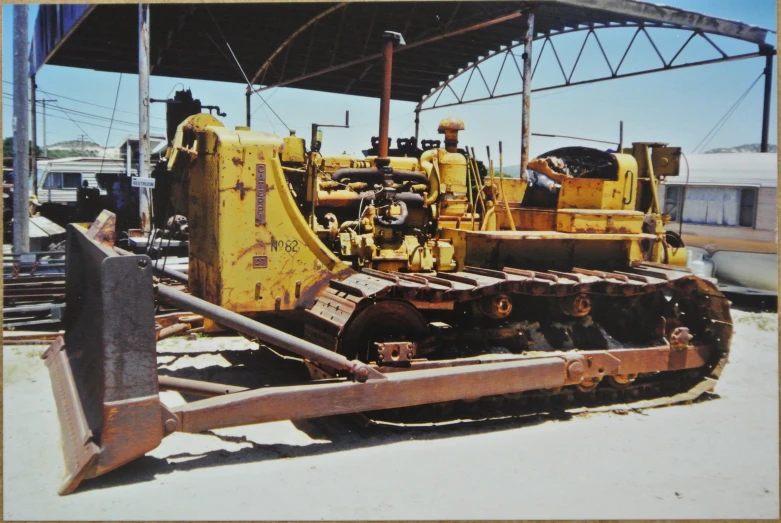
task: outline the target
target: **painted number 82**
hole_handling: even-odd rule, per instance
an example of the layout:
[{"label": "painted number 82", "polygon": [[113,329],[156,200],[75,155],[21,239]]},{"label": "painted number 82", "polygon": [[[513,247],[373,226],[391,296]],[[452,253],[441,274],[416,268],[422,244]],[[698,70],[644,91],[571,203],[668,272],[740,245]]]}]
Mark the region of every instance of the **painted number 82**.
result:
[{"label": "painted number 82", "polygon": [[293,254],[298,253],[300,248],[298,240],[272,240],[271,243],[272,250],[276,252],[278,251],[282,251]]}]

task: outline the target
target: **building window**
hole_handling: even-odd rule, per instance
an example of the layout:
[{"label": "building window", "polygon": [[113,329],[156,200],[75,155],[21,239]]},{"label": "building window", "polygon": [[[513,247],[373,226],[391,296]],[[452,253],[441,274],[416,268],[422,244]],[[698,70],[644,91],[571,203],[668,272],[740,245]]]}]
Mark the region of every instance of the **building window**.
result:
[{"label": "building window", "polygon": [[[683,223],[724,226],[754,227],[757,197],[757,188],[707,187],[687,187],[685,202],[683,209]],[[684,186],[666,186],[664,213],[671,216],[671,221],[679,221],[682,196],[684,191]]]},{"label": "building window", "polygon": [[663,214],[666,214],[670,216],[672,221],[679,221],[681,195],[684,187],[671,185],[666,187],[664,207]]},{"label": "building window", "polygon": [[82,173],[68,173],[50,172],[45,181],[43,187],[45,189],[78,189],[81,185],[82,177]]}]

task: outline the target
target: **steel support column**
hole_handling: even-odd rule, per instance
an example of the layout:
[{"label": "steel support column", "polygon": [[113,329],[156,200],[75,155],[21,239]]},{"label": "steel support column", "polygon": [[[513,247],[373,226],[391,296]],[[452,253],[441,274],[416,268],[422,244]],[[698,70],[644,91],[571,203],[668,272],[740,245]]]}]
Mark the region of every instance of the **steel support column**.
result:
[{"label": "steel support column", "polygon": [[420,117],[420,113],[421,109],[419,104],[415,110],[415,121],[414,119],[415,127],[415,138],[416,142],[419,142],[419,135]]},{"label": "steel support column", "polygon": [[126,159],[125,157],[126,165],[126,176],[131,176],[132,170],[132,150],[129,138],[125,144],[125,149]]},{"label": "steel support column", "polygon": [[766,64],[764,72],[765,79],[764,86],[763,111],[761,143],[761,152],[768,152],[768,141],[770,117],[771,92],[773,73],[773,62],[774,54],[769,52],[766,56]]},{"label": "steel support column", "polygon": [[13,168],[13,253],[29,252],[30,248],[29,241],[29,136],[28,121],[29,117],[28,78],[29,66],[28,55],[29,51],[28,38],[28,5],[14,5],[13,73],[14,80],[13,101],[13,147],[14,151]]},{"label": "steel support column", "polygon": [[521,155],[521,178],[525,178],[526,169],[529,160],[530,128],[530,102],[532,75],[531,71],[532,51],[532,44],[534,36],[534,14],[532,13],[527,16],[527,27],[524,39],[523,68],[522,120]]},{"label": "steel support column", "polygon": [[248,90],[246,93],[246,127],[250,128],[251,126],[251,99],[252,91]]},{"label": "steel support column", "polygon": [[[150,148],[149,135],[150,131],[149,118],[150,90],[150,44],[149,21],[149,4],[139,4],[138,13],[139,49],[138,61],[139,83],[139,157],[137,173],[139,177],[149,177],[150,171]],[[152,201],[151,190],[144,188],[139,188],[139,209],[141,220],[141,229],[151,233]]]}]

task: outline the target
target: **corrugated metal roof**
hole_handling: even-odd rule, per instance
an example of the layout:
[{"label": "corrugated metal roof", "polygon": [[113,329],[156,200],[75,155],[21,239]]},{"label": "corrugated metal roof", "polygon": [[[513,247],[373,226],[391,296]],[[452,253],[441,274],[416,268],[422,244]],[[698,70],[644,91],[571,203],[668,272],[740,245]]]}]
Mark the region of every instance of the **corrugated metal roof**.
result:
[{"label": "corrugated metal roof", "polygon": [[[478,1],[466,2],[397,2],[311,3],[202,4],[150,4],[151,71],[153,75],[244,83],[244,79],[228,53],[218,26],[225,35],[250,79],[277,50],[281,50],[255,85],[289,85],[305,89],[379,97],[382,79],[381,59],[374,57],[381,49],[381,34],[385,29],[401,32],[409,45],[394,55],[393,99],[416,102],[461,68],[521,38],[525,29],[523,15],[416,47],[419,43],[522,11],[534,10],[536,37],[587,27],[599,27],[611,24],[644,24],[649,27],[687,28],[747,41],[765,47],[766,29],[669,7],[631,0],[528,0],[513,2]],[[138,69],[138,6],[134,4],[108,4],[100,5],[40,5],[30,71],[36,71],[45,63],[115,72],[136,73]]]}]

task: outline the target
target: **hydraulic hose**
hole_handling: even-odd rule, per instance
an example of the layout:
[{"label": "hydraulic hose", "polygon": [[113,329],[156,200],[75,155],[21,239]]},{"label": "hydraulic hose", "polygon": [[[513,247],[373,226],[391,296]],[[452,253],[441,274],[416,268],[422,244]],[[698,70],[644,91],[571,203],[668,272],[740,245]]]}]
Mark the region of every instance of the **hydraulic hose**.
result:
[{"label": "hydraulic hose", "polygon": [[[380,185],[384,180],[384,173],[376,168],[344,168],[336,171],[331,177],[332,180],[339,182],[345,178],[349,179],[353,181],[372,182]],[[428,178],[425,173],[407,170],[393,169],[391,173],[392,180],[397,183],[401,183],[410,181],[416,183],[428,184]]]}]

